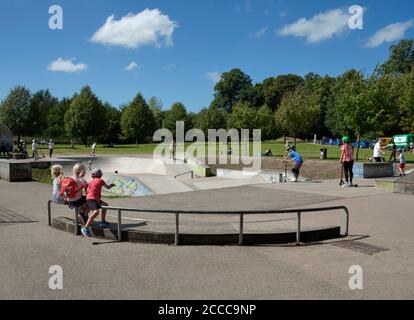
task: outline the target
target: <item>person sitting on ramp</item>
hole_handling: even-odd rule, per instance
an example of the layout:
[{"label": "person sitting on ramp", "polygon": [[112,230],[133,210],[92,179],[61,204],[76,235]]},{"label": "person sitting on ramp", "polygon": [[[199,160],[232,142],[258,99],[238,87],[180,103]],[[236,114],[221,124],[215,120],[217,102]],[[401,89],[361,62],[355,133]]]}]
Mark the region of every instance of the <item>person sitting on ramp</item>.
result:
[{"label": "person sitting on ramp", "polygon": [[[292,171],[294,178],[294,182],[298,182],[299,178],[300,170],[304,162],[304,161],[301,155],[296,151],[294,146],[290,145],[287,145],[286,150],[287,150],[287,154],[286,155],[282,161],[282,163],[293,163]],[[287,159],[291,158],[290,159],[290,160]]]}]

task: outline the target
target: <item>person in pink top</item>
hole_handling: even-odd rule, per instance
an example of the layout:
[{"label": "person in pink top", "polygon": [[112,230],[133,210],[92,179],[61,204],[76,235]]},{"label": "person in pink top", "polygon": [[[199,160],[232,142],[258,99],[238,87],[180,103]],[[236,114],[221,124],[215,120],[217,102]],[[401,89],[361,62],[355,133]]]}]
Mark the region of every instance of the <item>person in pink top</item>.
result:
[{"label": "person in pink top", "polygon": [[341,155],[340,162],[343,166],[343,168],[345,175],[346,182],[344,186],[347,187],[352,187],[353,185],[353,167],[354,163],[353,152],[353,148],[350,142],[350,137],[346,136],[342,138],[343,144],[341,148]]},{"label": "person in pink top", "polygon": [[[108,204],[102,201],[101,198],[102,186],[109,190],[115,186],[114,184],[108,185],[106,183],[102,178],[103,174],[100,169],[94,169],[92,172],[92,180],[88,186],[86,200],[88,206],[92,211],[86,224],[81,230],[83,236],[90,237],[89,228],[92,224],[94,220],[99,214],[99,210],[104,206],[108,206]],[[100,227],[106,228],[109,224],[106,220],[106,210],[102,209],[101,222]]]}]

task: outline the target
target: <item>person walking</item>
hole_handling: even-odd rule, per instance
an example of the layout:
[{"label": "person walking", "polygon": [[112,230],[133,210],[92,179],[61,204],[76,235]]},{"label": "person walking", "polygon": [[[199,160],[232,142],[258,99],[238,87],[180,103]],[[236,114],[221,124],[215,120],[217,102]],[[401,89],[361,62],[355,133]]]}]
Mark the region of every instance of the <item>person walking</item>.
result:
[{"label": "person walking", "polygon": [[52,158],[54,149],[54,143],[50,138],[48,145],[49,153],[49,157]]}]

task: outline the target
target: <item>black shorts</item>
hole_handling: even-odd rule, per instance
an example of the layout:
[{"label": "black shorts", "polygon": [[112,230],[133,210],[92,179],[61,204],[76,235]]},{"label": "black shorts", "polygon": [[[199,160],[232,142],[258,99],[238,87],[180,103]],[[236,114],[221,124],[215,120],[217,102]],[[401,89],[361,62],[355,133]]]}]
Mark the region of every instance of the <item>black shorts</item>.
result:
[{"label": "black shorts", "polygon": [[87,203],[86,198],[85,196],[82,196],[79,200],[71,202],[69,202],[69,206],[73,208],[77,208],[82,206]]},{"label": "black shorts", "polygon": [[99,200],[99,204],[96,200],[87,200],[87,204],[90,209],[94,211],[97,210],[101,209],[102,207],[102,203],[104,202],[100,201]]}]

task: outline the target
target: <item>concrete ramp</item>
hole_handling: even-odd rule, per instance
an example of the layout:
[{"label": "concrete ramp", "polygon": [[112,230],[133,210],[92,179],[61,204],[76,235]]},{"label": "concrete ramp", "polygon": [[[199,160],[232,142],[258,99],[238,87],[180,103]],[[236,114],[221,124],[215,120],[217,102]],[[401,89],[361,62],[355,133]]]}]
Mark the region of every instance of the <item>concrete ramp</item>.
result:
[{"label": "concrete ramp", "polygon": [[402,193],[407,194],[414,195],[414,172],[403,177],[400,177],[393,181],[393,191],[396,193]]},{"label": "concrete ramp", "polygon": [[113,173],[117,170],[119,174],[127,175],[138,174],[145,174],[149,173],[151,174],[166,175],[167,171],[166,169],[166,165],[160,160],[149,158],[119,157],[114,158],[110,157],[103,157],[101,158],[97,158],[92,164],[93,167],[101,168],[104,172]]}]

